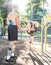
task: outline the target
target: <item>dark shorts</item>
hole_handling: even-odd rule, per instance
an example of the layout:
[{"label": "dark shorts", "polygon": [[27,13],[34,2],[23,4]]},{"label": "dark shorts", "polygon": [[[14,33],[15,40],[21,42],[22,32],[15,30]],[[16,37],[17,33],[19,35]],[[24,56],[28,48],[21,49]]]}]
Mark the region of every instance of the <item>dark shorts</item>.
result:
[{"label": "dark shorts", "polygon": [[30,34],[30,36],[34,36],[34,31],[30,31],[30,32],[27,31],[28,34]]},{"label": "dark shorts", "polygon": [[13,41],[18,40],[18,30],[17,26],[13,25],[9,25],[8,28],[8,39],[9,41]]},{"label": "dark shorts", "polygon": [[34,27],[34,31],[31,30],[30,32],[27,31],[28,34],[30,34],[30,36],[34,36],[34,34],[37,30],[37,27]]}]

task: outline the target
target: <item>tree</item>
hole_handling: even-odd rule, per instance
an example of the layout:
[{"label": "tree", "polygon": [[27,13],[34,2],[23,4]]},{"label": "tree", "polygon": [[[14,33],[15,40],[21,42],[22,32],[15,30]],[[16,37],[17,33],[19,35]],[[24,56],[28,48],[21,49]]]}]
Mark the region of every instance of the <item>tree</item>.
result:
[{"label": "tree", "polygon": [[1,16],[2,18],[6,18],[7,14],[7,6],[6,1],[8,0],[0,0],[0,4]]},{"label": "tree", "polygon": [[[27,14],[28,15],[26,15],[28,19],[30,19],[34,21],[39,21],[40,23],[43,16],[44,16],[46,11],[44,8],[44,15],[43,14],[43,8],[41,7],[42,3],[41,5],[42,1],[43,0],[30,0],[32,1],[28,3],[27,6],[27,11],[26,9]],[[32,6],[31,5],[32,2]],[[32,9],[30,8],[32,7]],[[44,0],[44,1],[45,1],[46,0]]]},{"label": "tree", "polygon": [[0,0],[0,9],[1,13],[0,11],[1,16],[3,19],[3,25],[2,29],[3,27],[2,31],[2,35],[6,35],[5,34],[6,23],[7,11],[7,6],[6,1],[8,0]]}]

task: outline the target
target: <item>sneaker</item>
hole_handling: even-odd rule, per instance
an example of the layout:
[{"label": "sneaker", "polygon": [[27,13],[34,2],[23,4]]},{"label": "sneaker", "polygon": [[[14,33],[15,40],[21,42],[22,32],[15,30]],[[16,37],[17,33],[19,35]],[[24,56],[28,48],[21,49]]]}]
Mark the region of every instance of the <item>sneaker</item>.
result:
[{"label": "sneaker", "polygon": [[5,56],[5,61],[7,62],[11,62],[10,61],[11,56],[9,55],[8,54],[6,58]]},{"label": "sneaker", "polygon": [[16,58],[15,57],[11,57],[10,60],[10,62],[16,62]]},{"label": "sneaker", "polygon": [[13,57],[12,55],[10,61],[15,62],[16,62],[17,56],[14,55]]},{"label": "sneaker", "polygon": [[13,57],[15,56],[14,53],[13,54],[12,52],[11,57],[15,58]]},{"label": "sneaker", "polygon": [[10,62],[10,58],[9,60],[5,59],[5,60],[8,64]]}]

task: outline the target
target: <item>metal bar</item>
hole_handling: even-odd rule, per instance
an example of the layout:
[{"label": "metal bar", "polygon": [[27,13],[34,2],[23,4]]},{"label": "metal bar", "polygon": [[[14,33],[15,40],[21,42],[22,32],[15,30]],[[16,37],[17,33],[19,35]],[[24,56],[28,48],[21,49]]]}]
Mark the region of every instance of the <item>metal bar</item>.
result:
[{"label": "metal bar", "polygon": [[43,48],[44,44],[44,40],[43,42],[44,35],[43,31],[44,32],[43,26],[44,18],[44,0],[42,0],[42,4],[43,10],[43,17],[42,21],[41,25],[42,23],[41,32],[41,41],[42,47],[42,51],[43,53],[43,49],[44,47]]}]

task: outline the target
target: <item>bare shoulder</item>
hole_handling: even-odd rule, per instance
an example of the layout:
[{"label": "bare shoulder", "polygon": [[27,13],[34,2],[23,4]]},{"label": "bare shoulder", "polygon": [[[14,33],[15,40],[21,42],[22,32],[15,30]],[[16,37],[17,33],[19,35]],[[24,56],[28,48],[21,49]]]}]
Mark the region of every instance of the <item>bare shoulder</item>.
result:
[{"label": "bare shoulder", "polygon": [[8,19],[13,17],[18,18],[19,16],[18,12],[12,11],[8,14],[8,18],[7,16]]}]

